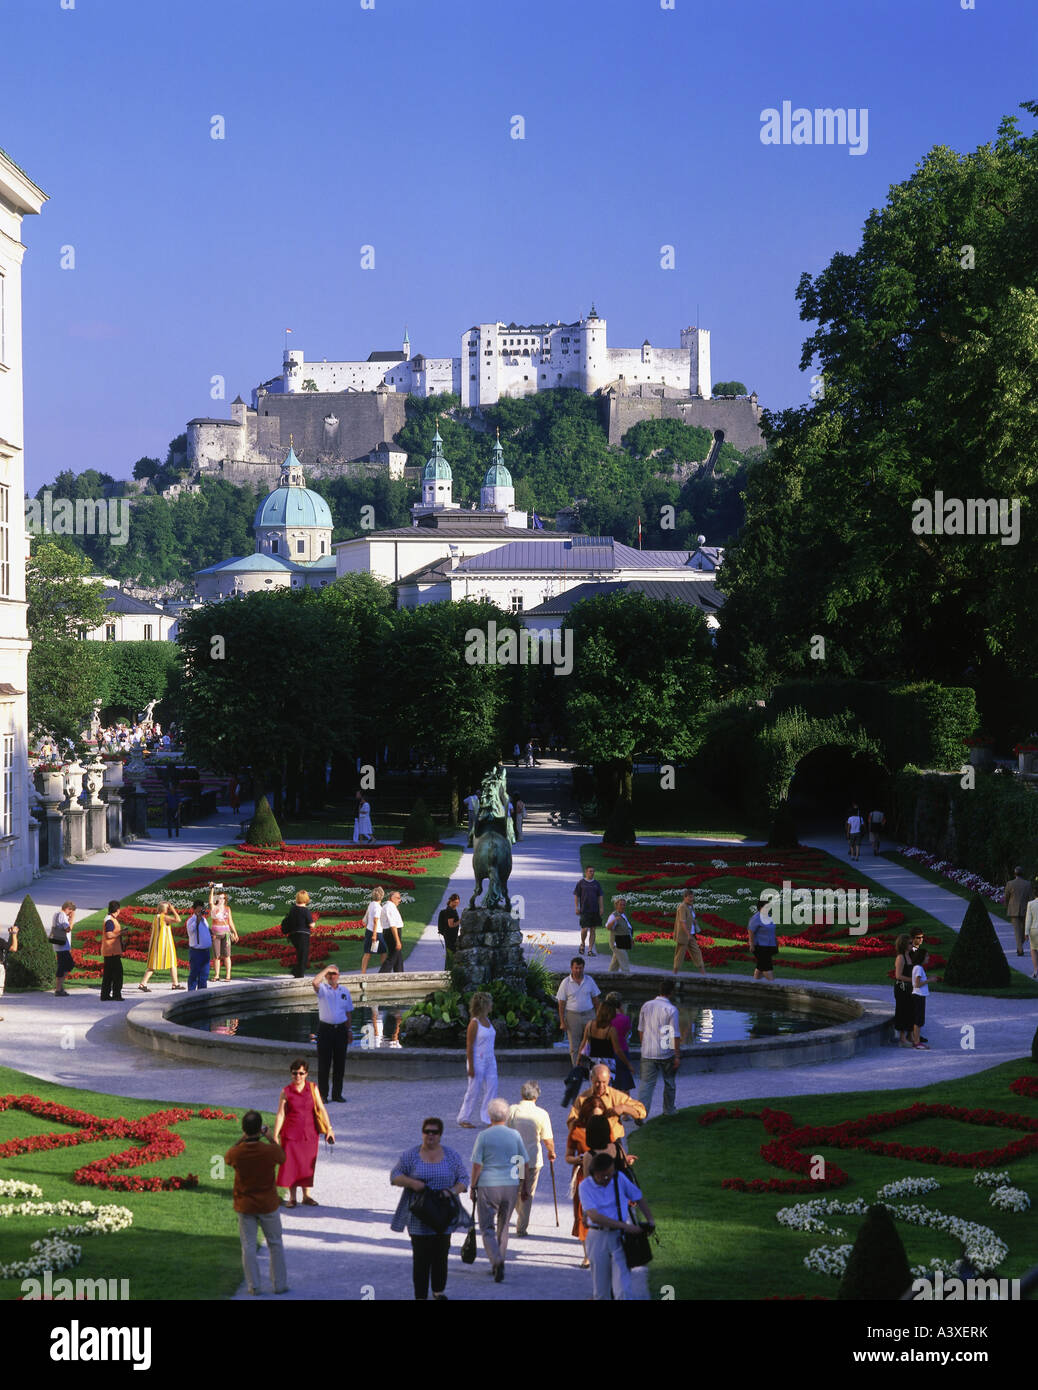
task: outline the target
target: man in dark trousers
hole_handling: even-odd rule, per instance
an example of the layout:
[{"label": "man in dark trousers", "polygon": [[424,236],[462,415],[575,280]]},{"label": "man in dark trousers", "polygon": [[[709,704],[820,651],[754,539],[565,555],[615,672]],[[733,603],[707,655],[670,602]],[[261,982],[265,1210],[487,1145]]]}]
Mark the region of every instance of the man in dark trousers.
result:
[{"label": "man in dark trousers", "polygon": [[257,1226],[261,1227],[270,1253],[270,1274],[273,1291],[278,1294],[288,1292],[280,1213],[280,1200],[275,1180],[278,1167],[285,1162],[286,1154],[282,1147],[274,1142],[258,1111],[250,1110],[243,1115],[241,1140],[225,1153],[225,1160],[235,1171],[233,1206],[238,1217],[243,1267],[250,1295],[261,1293],[257,1251]]},{"label": "man in dark trousers", "polygon": [[340,984],[339,966],[333,962],[319,972],[311,982],[318,999],[319,1021],[317,1032],[318,1074],[318,1088],[324,1102],[329,1101],[329,1076],[331,1076],[331,1101],[344,1102],[342,1091],[346,1058],[350,1039],[350,1025],[353,1008],[352,997],[348,988]]},{"label": "man in dark trousers", "polygon": [[1031,882],[1025,878],[1023,867],[1017,866],[1014,870],[1014,878],[1006,884],[1004,899],[1005,908],[1014,932],[1017,956],[1023,956],[1024,921],[1031,895]]}]

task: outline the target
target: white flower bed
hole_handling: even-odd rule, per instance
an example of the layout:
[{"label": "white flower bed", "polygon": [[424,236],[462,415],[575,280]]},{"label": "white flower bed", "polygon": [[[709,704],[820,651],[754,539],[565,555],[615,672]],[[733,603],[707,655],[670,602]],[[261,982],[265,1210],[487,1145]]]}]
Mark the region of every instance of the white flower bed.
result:
[{"label": "white flower bed", "polygon": [[1011,1180],[1008,1170],[997,1171],[991,1170],[980,1170],[973,1176],[973,1184],[984,1187],[996,1188],[1008,1185]]},{"label": "white flower bed", "polygon": [[995,1208],[1002,1211],[1017,1213],[1028,1210],[1031,1204],[1028,1193],[1021,1189],[1006,1185],[998,1187],[991,1192],[989,1202]]},{"label": "white flower bed", "polygon": [[957,867],[918,847],[899,846],[897,852],[905,857],[923,864],[933,872],[945,877],[970,891],[975,891],[998,903],[1004,903],[1004,888],[987,882],[980,875]]},{"label": "white flower bed", "polygon": [[900,1199],[923,1195],[939,1189],[942,1185],[935,1179],[928,1176],[918,1178],[907,1178],[894,1182],[888,1183],[877,1191],[877,1198],[882,1200],[893,1199]]},{"label": "white flower bed", "polygon": [[[888,1208],[895,1219],[945,1232],[962,1243],[965,1258],[980,1272],[993,1270],[1007,1258],[1009,1248],[989,1227],[918,1205],[888,1204]],[[841,1236],[846,1234],[842,1229],[827,1224],[823,1218],[840,1215],[865,1215],[868,1205],[864,1198],[844,1202],[819,1198],[778,1210],[775,1216],[779,1223],[791,1229]],[[804,1266],[814,1271],[842,1277],[852,1245],[814,1247],[804,1259]],[[934,1178],[905,1178],[884,1186],[877,1194],[878,1198],[920,1194],[938,1189],[941,1185]],[[1018,1189],[1002,1187],[992,1193],[992,1205],[998,1193],[1010,1193],[1002,1210],[1023,1211],[1030,1205],[1027,1194]],[[953,1274],[958,1266],[936,1259],[929,1266]],[[920,1278],[931,1271],[922,1265]],[[1021,1197],[1026,1205],[1019,1205]]]},{"label": "white flower bed", "polygon": [[0,1180],[0,1197],[10,1197],[39,1198],[43,1196],[42,1188],[35,1184],[23,1182],[18,1180]]},{"label": "white flower bed", "polygon": [[[35,1277],[47,1271],[57,1272],[77,1265],[82,1257],[82,1247],[71,1242],[69,1236],[106,1235],[125,1229],[133,1224],[133,1212],[128,1208],[113,1204],[96,1205],[87,1201],[78,1202],[63,1200],[58,1202],[28,1201],[0,1204],[0,1218],[49,1216],[78,1217],[82,1220],[48,1229],[45,1237],[30,1243],[31,1258],[0,1265],[0,1279],[15,1278],[23,1279]],[[24,1191],[15,1192],[10,1189],[30,1189],[33,1196],[42,1196],[42,1190],[34,1185],[16,1182],[3,1182],[0,1186],[0,1196],[22,1196]]]}]

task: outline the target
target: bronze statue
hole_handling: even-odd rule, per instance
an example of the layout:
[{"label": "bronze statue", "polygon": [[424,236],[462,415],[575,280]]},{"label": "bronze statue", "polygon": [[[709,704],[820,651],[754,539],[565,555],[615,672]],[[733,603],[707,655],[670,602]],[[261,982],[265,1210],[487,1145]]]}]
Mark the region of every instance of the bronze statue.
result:
[{"label": "bronze statue", "polygon": [[507,885],[512,865],[511,843],[514,839],[513,821],[507,810],[509,802],[504,764],[500,763],[483,777],[480,792],[480,805],[476,820],[473,859],[475,887],[469,906],[476,907],[476,898],[482,890],[484,880],[488,880],[488,888],[482,906],[489,911],[501,907],[510,912],[511,904]]}]

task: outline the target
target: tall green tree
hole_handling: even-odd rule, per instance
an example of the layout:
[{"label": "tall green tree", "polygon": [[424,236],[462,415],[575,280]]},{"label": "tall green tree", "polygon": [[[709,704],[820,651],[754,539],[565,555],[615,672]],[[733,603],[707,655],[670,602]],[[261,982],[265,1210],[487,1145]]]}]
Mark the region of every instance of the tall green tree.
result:
[{"label": "tall green tree", "polygon": [[[801,368],[814,368],[813,404],[765,418],[772,451],[765,467],[751,468],[746,487],[747,525],[727,555],[722,582],[728,594],[718,649],[736,680],[822,670],[813,638],[825,637],[825,671],[879,678],[926,676],[994,691],[1035,671],[1038,643],[1030,613],[1034,568],[1031,547],[1006,535],[951,534],[925,517],[943,499],[992,499],[1019,506],[1017,540],[1027,535],[1038,468],[1038,418],[1033,395],[1038,345],[1038,135],[1022,133],[1017,118],[1005,118],[994,142],[963,156],[942,145],[930,151],[910,179],[892,188],[885,206],[869,215],[856,253],[838,253],[818,276],[803,275],[797,290],[802,318],[817,325],[803,346]],[[1026,103],[1030,126],[1038,107]]]},{"label": "tall green tree", "polygon": [[46,536],[34,537],[26,567],[27,627],[32,647],[27,658],[28,714],[30,728],[74,740],[89,721],[93,701],[103,696],[105,675],[98,644],[82,640],[86,633],[102,624],[105,610],[105,590],[101,582],[85,582],[92,568],[85,558]]},{"label": "tall green tree", "polygon": [[610,806],[619,797],[632,798],[633,759],[637,753],[672,761],[689,759],[697,749],[703,713],[712,692],[711,639],[701,612],[677,601],[657,601],[638,593],[624,593],[583,601],[572,608],[571,625],[575,659],[568,705],[570,742],[584,760],[595,764],[600,792]]}]

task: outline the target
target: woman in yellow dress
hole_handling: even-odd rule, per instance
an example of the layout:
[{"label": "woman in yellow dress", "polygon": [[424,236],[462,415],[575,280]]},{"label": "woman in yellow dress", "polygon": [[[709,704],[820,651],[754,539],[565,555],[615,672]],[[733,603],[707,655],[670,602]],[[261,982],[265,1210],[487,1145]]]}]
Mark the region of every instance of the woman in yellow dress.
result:
[{"label": "woman in yellow dress", "polygon": [[171,927],[173,921],[179,922],[181,918],[171,902],[166,901],[160,904],[153,920],[145,975],[138,989],[144,992],[151,992],[148,986],[148,981],[156,970],[170,970],[173,990],[184,989],[178,982],[176,953]]}]

